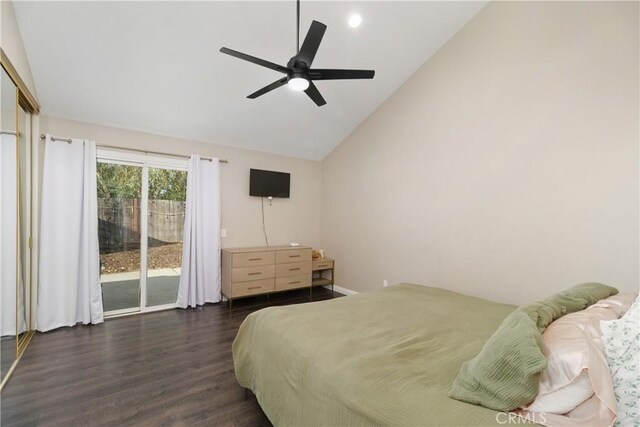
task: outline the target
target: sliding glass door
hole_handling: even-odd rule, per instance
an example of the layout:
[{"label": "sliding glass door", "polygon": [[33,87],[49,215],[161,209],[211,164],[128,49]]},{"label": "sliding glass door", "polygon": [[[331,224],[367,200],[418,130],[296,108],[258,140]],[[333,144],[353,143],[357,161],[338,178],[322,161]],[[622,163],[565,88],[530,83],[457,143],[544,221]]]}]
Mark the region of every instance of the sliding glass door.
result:
[{"label": "sliding glass door", "polygon": [[186,199],[187,171],[152,168],[148,168],[148,201],[147,256],[146,307],[153,307],[169,305],[176,302],[182,262],[182,245]]},{"label": "sliding glass door", "polygon": [[180,276],[187,179],[186,161],[160,159],[139,155],[99,150],[97,172],[100,256],[101,262],[101,278],[103,302],[106,315],[117,315],[171,308],[175,308]]}]

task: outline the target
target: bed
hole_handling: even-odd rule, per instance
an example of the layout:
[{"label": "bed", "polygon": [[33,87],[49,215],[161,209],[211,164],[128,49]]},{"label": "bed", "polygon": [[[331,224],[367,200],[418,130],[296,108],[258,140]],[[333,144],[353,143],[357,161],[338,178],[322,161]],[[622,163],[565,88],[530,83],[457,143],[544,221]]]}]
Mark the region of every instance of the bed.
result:
[{"label": "bed", "polygon": [[237,379],[242,386],[251,389],[271,422],[279,426],[392,425],[436,426],[487,426],[504,424],[506,417],[496,418],[499,412],[451,399],[447,395],[462,364],[475,356],[507,315],[514,310],[515,306],[497,303],[441,289],[411,284],[400,284],[374,293],[361,294],[327,301],[281,307],[271,307],[250,314],[241,326],[233,347],[234,365]]}]

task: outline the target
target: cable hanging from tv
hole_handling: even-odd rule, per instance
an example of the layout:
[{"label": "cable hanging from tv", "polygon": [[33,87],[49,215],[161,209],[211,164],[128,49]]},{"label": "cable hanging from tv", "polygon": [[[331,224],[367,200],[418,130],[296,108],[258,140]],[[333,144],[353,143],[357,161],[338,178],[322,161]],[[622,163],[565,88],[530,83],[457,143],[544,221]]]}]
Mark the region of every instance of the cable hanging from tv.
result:
[{"label": "cable hanging from tv", "polygon": [[[264,197],[261,198],[262,212],[262,226],[265,239],[265,243],[267,247],[269,246],[268,239],[266,231],[265,223],[264,206]],[[270,198],[270,202],[271,204],[271,199],[273,198]]]}]

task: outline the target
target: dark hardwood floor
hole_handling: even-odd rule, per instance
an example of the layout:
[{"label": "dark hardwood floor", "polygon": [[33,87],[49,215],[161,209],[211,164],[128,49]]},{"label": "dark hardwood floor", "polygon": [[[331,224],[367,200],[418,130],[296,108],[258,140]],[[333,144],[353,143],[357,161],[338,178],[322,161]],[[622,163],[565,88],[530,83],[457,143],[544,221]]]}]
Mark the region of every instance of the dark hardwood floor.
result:
[{"label": "dark hardwood floor", "polygon": [[[254,426],[271,425],[253,395],[239,386],[234,375],[231,346],[241,323],[249,313],[268,306],[309,302],[307,289],[272,295],[269,302],[265,296],[235,301],[232,309],[228,309],[228,303],[210,304],[198,309],[173,310],[107,320],[104,324],[93,326],[79,326],[36,334],[2,393],[0,419],[2,426],[62,425],[67,426],[184,425],[221,425]],[[314,302],[343,295],[318,287],[314,292]]]}]

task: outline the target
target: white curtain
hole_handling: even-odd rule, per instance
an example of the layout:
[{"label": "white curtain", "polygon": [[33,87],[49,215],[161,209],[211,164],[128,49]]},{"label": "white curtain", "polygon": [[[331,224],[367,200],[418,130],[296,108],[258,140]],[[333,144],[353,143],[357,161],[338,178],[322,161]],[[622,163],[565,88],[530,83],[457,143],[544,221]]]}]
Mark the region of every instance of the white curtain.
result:
[{"label": "white curtain", "polygon": [[94,141],[75,139],[70,143],[51,140],[48,134],[46,140],[42,186],[40,256],[39,269],[40,282],[38,304],[37,329],[42,332],[64,326],[72,326],[80,322],[86,324],[103,322],[103,312],[100,281],[98,233],[96,166],[96,147]]},{"label": "white curtain", "polygon": [[182,308],[193,307],[207,303],[219,302],[221,298],[220,235],[221,207],[220,168],[218,158],[204,159],[197,155],[192,155],[189,161],[187,184],[187,194],[183,241],[183,253],[181,274],[177,302],[178,306]]},{"label": "white curtain", "polygon": [[[0,206],[3,206],[0,210],[0,336],[13,336],[26,330],[26,325],[24,313],[23,291],[21,269],[17,255],[18,222],[17,209],[18,198],[17,141],[14,135],[2,134],[0,141]],[[16,289],[20,289],[18,305],[20,309],[18,313],[18,324],[16,328]]]}]

